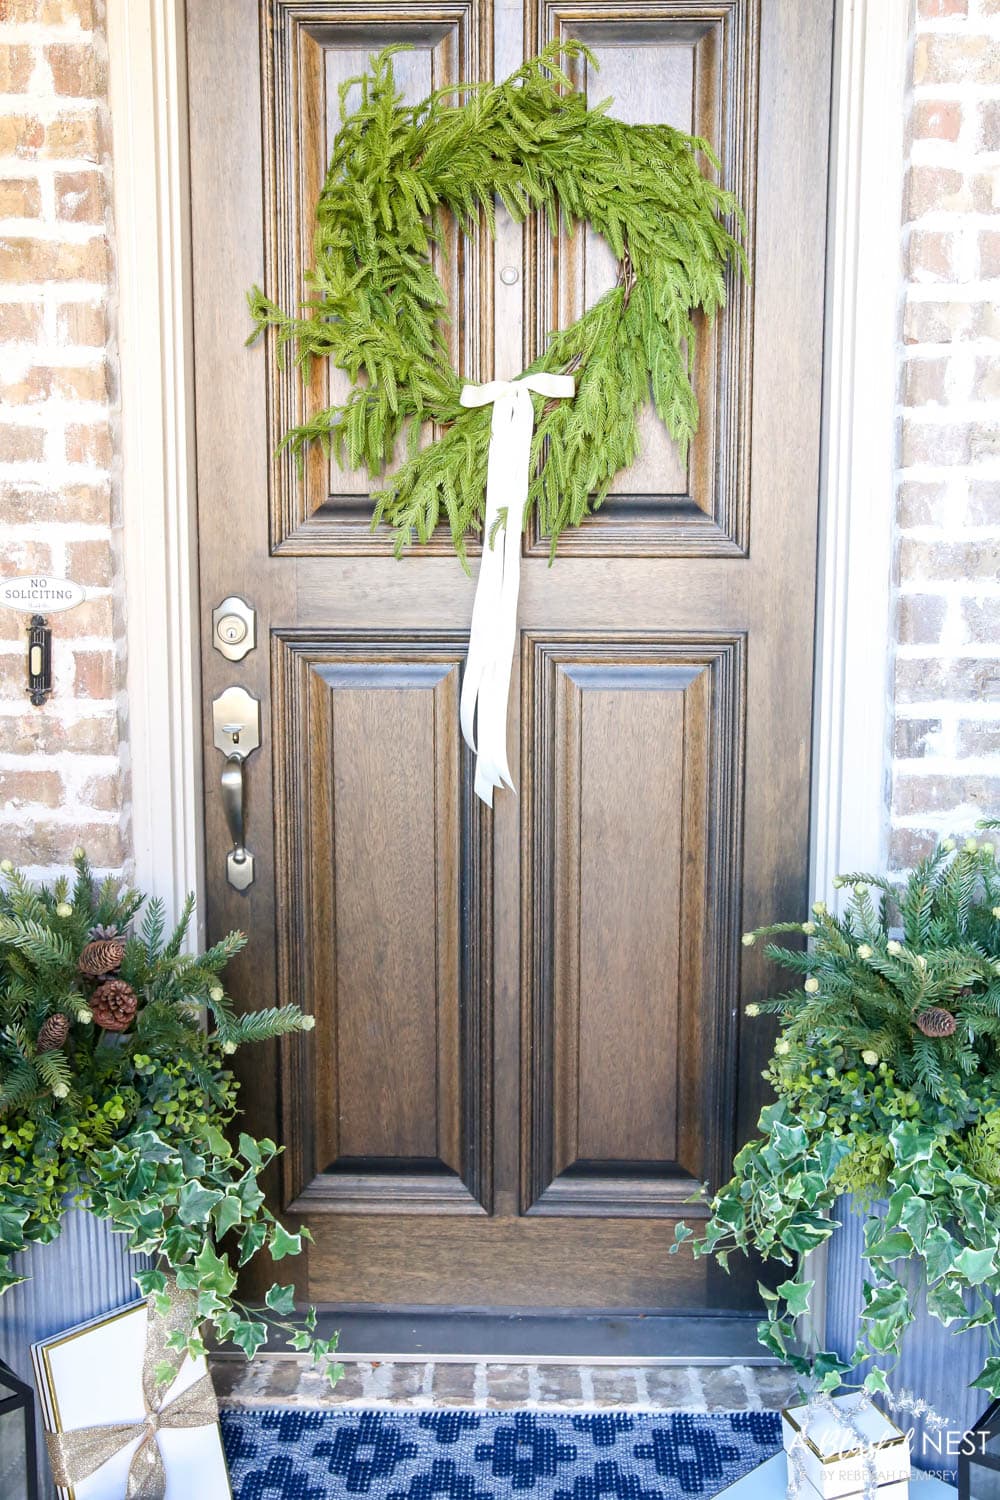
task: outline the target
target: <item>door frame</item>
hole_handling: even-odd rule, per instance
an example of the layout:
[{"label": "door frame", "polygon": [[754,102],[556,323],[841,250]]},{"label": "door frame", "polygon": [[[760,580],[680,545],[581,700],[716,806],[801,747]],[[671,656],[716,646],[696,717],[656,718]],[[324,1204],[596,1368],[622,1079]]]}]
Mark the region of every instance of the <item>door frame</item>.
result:
[{"label": "door frame", "polygon": [[[193,359],[184,5],[181,0],[107,0],[107,16],[116,246],[123,566],[127,628],[127,722],[135,880],[175,913],[187,891],[204,896]],[[837,0],[834,64],[821,467],[810,870],[811,890],[826,895],[838,870],[880,868],[885,858],[891,651],[891,564],[896,446],[895,423],[905,105],[912,0]]]}]

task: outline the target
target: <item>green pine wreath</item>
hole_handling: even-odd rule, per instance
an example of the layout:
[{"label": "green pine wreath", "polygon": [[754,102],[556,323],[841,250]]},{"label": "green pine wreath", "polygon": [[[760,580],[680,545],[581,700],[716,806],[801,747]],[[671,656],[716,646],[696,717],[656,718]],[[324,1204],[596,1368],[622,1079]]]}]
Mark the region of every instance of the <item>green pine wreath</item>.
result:
[{"label": "green pine wreath", "polygon": [[[349,397],[290,429],[281,440],[301,460],[304,446],[317,440],[343,464],[381,474],[405,430],[408,456],[375,495],[373,527],[385,520],[396,530],[397,555],[414,535],[423,543],[446,516],[457,553],[465,560],[465,536],[482,530],[491,407],[461,408],[462,379],[451,367],[445,341],[446,297],[431,261],[432,246],[443,244],[446,211],[469,237],[483,224],[494,234],[497,199],[518,222],[543,211],[553,234],[586,222],[605,238],[620,263],[617,284],[570,326],[551,334],[545,352],[528,368],[575,375],[576,399],[551,403],[533,395],[536,416],[528,506],[551,541],[601,505],[614,478],[639,452],[637,416],[649,397],[683,454],[698,425],[698,406],[692,383],[696,310],[711,318],[725,302],[727,268],[748,269],[736,232],[746,232],[737,200],[700,169],[700,152],[718,173],[719,163],[707,142],[665,125],[628,125],[589,105],[559,64],[560,55],[594,57],[580,42],[552,44],[503,82],[450,86],[411,107],[395,85],[391,47],[370,59],[371,72],[341,85],[339,128],[319,204],[305,316],[286,315],[255,286],[247,296],[257,335],[274,326],[280,362],[291,345],[299,365],[330,358],[354,383]],[[438,440],[419,448],[421,428],[436,423]],[[360,104],[348,111],[347,94],[359,85]]]}]

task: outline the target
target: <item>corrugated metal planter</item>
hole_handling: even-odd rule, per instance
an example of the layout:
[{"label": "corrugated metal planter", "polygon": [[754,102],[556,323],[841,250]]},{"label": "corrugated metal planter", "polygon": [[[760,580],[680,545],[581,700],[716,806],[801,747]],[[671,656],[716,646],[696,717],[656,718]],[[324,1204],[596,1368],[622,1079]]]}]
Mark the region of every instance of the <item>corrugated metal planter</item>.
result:
[{"label": "corrugated metal planter", "polygon": [[[921,1291],[914,1292],[916,1318],[905,1334],[901,1358],[888,1378],[894,1393],[905,1391],[928,1402],[939,1415],[947,1419],[949,1431],[957,1436],[969,1430],[990,1402],[987,1393],[968,1388],[981,1369],[990,1351],[984,1328],[958,1335],[927,1312]],[[826,1346],[844,1358],[853,1350],[858,1332],[863,1283],[870,1274],[863,1256],[865,1222],[870,1213],[850,1195],[836,1201],[833,1215],[842,1225],[830,1239],[827,1275]],[[898,1425],[915,1428],[912,1456],[917,1467],[954,1474],[957,1470],[957,1446],[949,1454],[946,1435],[933,1435],[924,1422],[903,1415]],[[860,1368],[859,1379],[877,1362],[888,1371],[888,1362],[879,1359]],[[875,1203],[869,1212],[885,1213],[886,1203]]]},{"label": "corrugated metal planter", "polygon": [[[0,1300],[0,1359],[25,1381],[32,1382],[30,1343],[87,1319],[112,1311],[139,1296],[132,1272],[150,1263],[147,1257],[129,1255],[126,1236],[113,1234],[106,1221],[77,1208],[64,1213],[60,1236],[49,1245],[34,1244],[15,1259],[15,1269],[31,1278],[8,1291]],[[40,1423],[38,1434],[41,1495],[48,1497],[56,1495],[48,1474]]]}]

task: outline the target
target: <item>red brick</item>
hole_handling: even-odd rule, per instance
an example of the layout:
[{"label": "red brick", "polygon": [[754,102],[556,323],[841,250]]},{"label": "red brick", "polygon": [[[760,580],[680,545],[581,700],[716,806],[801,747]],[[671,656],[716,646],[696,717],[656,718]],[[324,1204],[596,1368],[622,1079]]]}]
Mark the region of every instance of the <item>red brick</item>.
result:
[{"label": "red brick", "polygon": [[0,806],[17,809],[36,804],[54,808],[62,803],[65,788],[60,774],[53,770],[0,770]]},{"label": "red brick", "polygon": [[53,119],[47,127],[45,135],[45,155],[50,158],[67,158],[82,159],[95,162],[99,161],[104,138],[97,107],[74,111],[64,111]]},{"label": "red brick", "polygon": [[79,25],[82,29],[91,30],[94,24],[94,0],[0,0],[0,22],[21,23],[38,22],[45,25]]},{"label": "red brick", "polygon": [[959,102],[938,100],[920,100],[914,106],[912,119],[914,136],[919,139],[937,139],[955,142],[958,138],[962,121],[962,110]]},{"label": "red brick", "polygon": [[929,404],[943,404],[947,401],[946,381],[951,364],[950,358],[945,357],[909,359],[902,369],[903,403],[909,407],[917,407]]},{"label": "red brick", "polygon": [[104,236],[99,235],[82,242],[65,242],[9,236],[0,239],[0,283],[19,284],[65,280],[105,283],[109,277],[108,245]]},{"label": "red brick", "polygon": [[1000,699],[1000,660],[969,657],[947,659],[898,659],[895,665],[896,697],[902,702],[966,701],[984,699],[992,702]]},{"label": "red brick", "polygon": [[[87,600],[70,611],[60,616],[54,628],[58,637],[66,639],[95,637],[110,639],[114,629],[112,600],[109,596]],[[87,584],[89,580],[78,575],[73,562],[66,570],[73,579]]]},{"label": "red brick", "polygon": [[4,830],[4,852],[17,866],[47,866],[70,863],[74,849],[80,845],[85,849],[94,867],[101,870],[118,868],[122,864],[124,852],[119,828],[114,823],[79,826],[44,822],[35,819],[28,828],[10,826]]},{"label": "red brick", "polygon": [[115,694],[115,666],[113,656],[110,649],[105,651],[86,651],[76,652],[74,656],[75,668],[74,688],[75,696],[92,699],[111,699]]},{"label": "red brick", "polygon": [[983,102],[979,109],[978,127],[979,141],[982,149],[989,152],[1000,151],[1000,99],[991,99]]},{"label": "red brick", "polygon": [[986,597],[979,599],[971,598],[962,601],[962,616],[968,640],[981,644],[991,644],[1000,642],[1000,600],[995,597]]},{"label": "red brick", "polygon": [[80,803],[87,808],[97,811],[117,811],[122,805],[122,791],[120,775],[114,772],[107,775],[88,778],[80,790]]},{"label": "red brick", "polygon": [[889,846],[889,859],[890,869],[897,871],[908,871],[934,851],[938,837],[935,831],[898,828],[891,831]]},{"label": "red brick", "polygon": [[973,201],[971,189],[963,173],[952,168],[926,164],[916,164],[909,169],[907,183],[907,211],[909,219],[917,219],[929,212],[945,210],[965,210],[971,208]]},{"label": "red brick", "polygon": [[897,640],[902,644],[936,644],[940,639],[947,608],[946,600],[938,595],[902,595],[899,599],[897,609]]},{"label": "red brick", "polygon": [[1000,402],[1000,357],[988,355],[976,357],[973,379],[973,396],[979,401]]},{"label": "red brick", "polygon": [[41,197],[38,181],[30,178],[0,178],[0,218],[38,218],[41,214]]},{"label": "red brick", "polygon": [[36,117],[29,114],[0,115],[0,157],[9,157],[32,158],[43,150],[46,138],[45,125]]},{"label": "red brick", "polygon": [[955,16],[966,16],[968,12],[968,0],[919,0],[918,7],[918,15],[923,19],[932,19]]},{"label": "red brick", "polygon": [[915,719],[900,717],[895,720],[893,739],[893,753],[899,759],[913,759],[923,757],[928,749],[928,741],[941,732],[942,724],[941,719]]},{"label": "red brick", "polygon": [[962,31],[958,33],[947,32],[918,34],[915,46],[913,76],[915,84],[932,83],[952,84],[964,81],[995,84],[1000,68],[1000,52],[995,41],[986,35]]},{"label": "red brick", "polygon": [[980,274],[984,279],[1000,277],[1000,231],[984,231],[979,234],[978,239]]},{"label": "red brick", "polygon": [[900,485],[897,503],[897,521],[901,529],[936,524],[946,505],[947,493],[944,483],[913,481],[908,480]]},{"label": "red brick", "polygon": [[[3,547],[4,573],[13,576],[31,574],[48,574],[52,572],[53,562],[50,545],[40,540],[12,540],[7,538]],[[4,621],[12,626],[12,638],[20,638],[26,623],[21,615],[4,610]]]},{"label": "red brick", "polygon": [[43,329],[43,308],[41,303],[23,302],[1,302],[0,307],[0,341],[5,342],[21,341],[36,342],[41,337]]},{"label": "red brick", "polygon": [[969,525],[1000,525],[1000,481],[990,480],[973,480],[970,485],[967,509],[967,519]]},{"label": "red brick", "polygon": [[899,567],[900,578],[908,581],[923,580],[946,581],[973,579],[992,580],[1000,568],[1000,545],[992,540],[964,542],[923,541],[905,537],[900,544]]},{"label": "red brick", "polygon": [[[118,753],[118,722],[113,714],[72,719],[68,723],[50,713],[40,713],[36,710],[29,710],[22,716],[0,715],[0,753],[24,755],[34,752],[53,754],[72,752],[90,755],[114,755]],[[20,680],[15,686],[23,689],[24,675],[23,656],[6,658],[12,666],[20,668]],[[0,664],[6,659],[0,656]]]},{"label": "red brick", "polygon": [[57,216],[66,221],[96,224],[103,222],[105,213],[105,198],[104,179],[98,170],[54,175]]},{"label": "red brick", "polygon": [[103,362],[84,366],[57,366],[52,369],[52,393],[60,398],[92,402],[105,402],[108,394],[107,367]]},{"label": "red brick", "polygon": [[104,82],[94,47],[89,42],[50,45],[45,47],[44,55],[51,72],[55,94],[82,97],[92,97],[103,92]]},{"label": "red brick", "polygon": [[73,424],[67,427],[65,436],[67,460],[71,463],[82,464],[93,464],[102,468],[109,468],[112,458],[112,447],[110,431],[105,422],[89,424]]},{"label": "red brick", "polygon": [[45,401],[51,393],[51,371],[46,367],[33,367],[12,380],[6,380],[0,375],[0,398],[6,405],[25,405]]},{"label": "red brick", "polygon": [[33,50],[28,44],[0,45],[0,93],[5,94],[23,93],[27,89],[34,65]]},{"label": "red brick", "polygon": [[60,342],[73,345],[102,346],[107,342],[108,333],[106,308],[103,304],[77,302],[61,304],[57,310],[57,332]]},{"label": "red brick", "polygon": [[966,465],[971,459],[973,447],[973,430],[971,424],[959,424],[922,422],[914,418],[904,418],[902,423],[901,466],[905,468],[923,464],[942,465]]},{"label": "red brick", "polygon": [[60,521],[72,521],[78,523],[107,523],[111,514],[111,499],[108,486],[73,485],[60,489],[53,489],[42,484],[0,484],[0,514],[17,523]]},{"label": "red brick", "polygon": [[1000,722],[992,721],[966,720],[960,722],[957,727],[958,752],[963,756],[1000,756]]},{"label": "red brick", "polygon": [[909,343],[946,343],[960,338],[976,336],[979,331],[979,321],[975,304],[957,301],[936,301],[912,300],[907,303],[904,313],[904,342]]},{"label": "red brick", "polygon": [[988,812],[1000,804],[1000,777],[940,775],[899,776],[894,783],[893,808],[900,816],[952,811],[969,804]]},{"label": "red brick", "polygon": [[910,278],[918,282],[945,281],[953,279],[954,275],[953,253],[954,239],[950,233],[925,230],[913,230],[910,235],[908,249],[908,265]]},{"label": "red brick", "polygon": [[8,462],[25,462],[40,461],[44,455],[44,445],[45,433],[39,428],[21,426],[5,423],[0,426],[0,460]]},{"label": "red brick", "polygon": [[86,586],[107,587],[111,585],[114,575],[114,561],[110,543],[105,539],[73,542],[67,545],[67,573],[77,582]]}]

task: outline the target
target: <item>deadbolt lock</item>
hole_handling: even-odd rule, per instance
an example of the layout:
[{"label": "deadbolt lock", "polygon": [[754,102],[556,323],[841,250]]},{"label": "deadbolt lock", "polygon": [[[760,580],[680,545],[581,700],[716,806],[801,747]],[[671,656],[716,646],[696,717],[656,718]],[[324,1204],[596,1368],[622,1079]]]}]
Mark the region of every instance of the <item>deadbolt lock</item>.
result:
[{"label": "deadbolt lock", "polygon": [[256,611],[238,596],[229,596],[222,601],[213,612],[213,645],[223,656],[232,661],[242,660],[256,645]]}]

